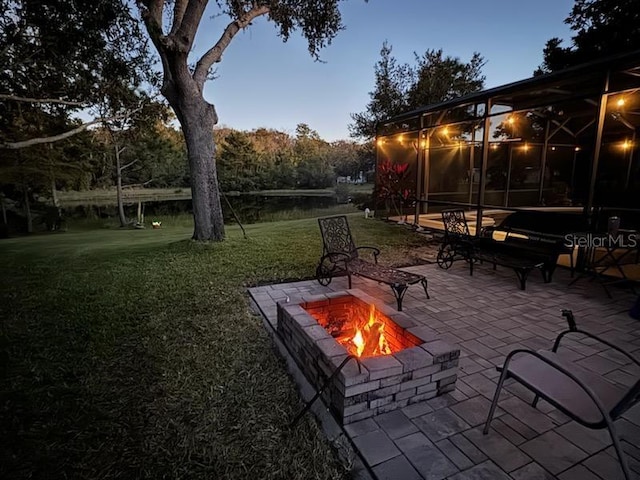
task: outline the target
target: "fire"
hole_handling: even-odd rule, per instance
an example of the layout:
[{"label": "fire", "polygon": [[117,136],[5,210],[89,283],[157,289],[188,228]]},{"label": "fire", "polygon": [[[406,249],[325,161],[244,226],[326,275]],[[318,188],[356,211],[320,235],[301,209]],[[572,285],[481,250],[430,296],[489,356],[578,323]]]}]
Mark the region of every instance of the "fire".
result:
[{"label": "fire", "polygon": [[355,348],[355,352],[358,357],[390,354],[391,350],[384,335],[384,323],[375,319],[375,306],[371,304],[368,321],[361,328],[356,325],[356,332],[351,341]]}]

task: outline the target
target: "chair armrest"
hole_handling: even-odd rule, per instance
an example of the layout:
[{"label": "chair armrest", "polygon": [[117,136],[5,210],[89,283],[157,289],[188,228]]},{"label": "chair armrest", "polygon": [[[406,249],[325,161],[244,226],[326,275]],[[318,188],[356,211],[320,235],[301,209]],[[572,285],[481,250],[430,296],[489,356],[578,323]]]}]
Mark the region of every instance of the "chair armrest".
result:
[{"label": "chair armrest", "polygon": [[479,236],[485,238],[489,238],[493,239],[493,233],[499,229],[495,226],[487,226],[485,227],[481,227]]},{"label": "chair armrest", "polygon": [[564,336],[570,333],[578,333],[593,339],[608,346],[613,349],[621,353],[628,358],[635,364],[640,366],[640,361],[634,356],[620,347],[589,332],[577,328],[574,316],[572,311],[567,309],[562,309],[562,316],[566,318],[569,326],[569,329],[560,333],[556,339],[553,346],[552,351],[556,353]]},{"label": "chair armrest", "polygon": [[591,333],[583,330],[577,329],[573,330],[571,329],[561,332],[556,339],[554,345],[552,349],[553,352],[557,352],[560,345],[561,339],[566,335],[570,333],[575,333],[583,335],[593,339],[617,351],[622,354],[634,363],[640,367],[640,361],[636,357],[620,347],[614,344]]},{"label": "chair armrest", "polygon": [[380,254],[380,250],[378,248],[369,246],[359,246],[361,247],[356,247],[356,249],[357,251],[362,250],[371,250],[372,252],[374,257],[375,263],[377,263],[377,259],[379,254]]}]

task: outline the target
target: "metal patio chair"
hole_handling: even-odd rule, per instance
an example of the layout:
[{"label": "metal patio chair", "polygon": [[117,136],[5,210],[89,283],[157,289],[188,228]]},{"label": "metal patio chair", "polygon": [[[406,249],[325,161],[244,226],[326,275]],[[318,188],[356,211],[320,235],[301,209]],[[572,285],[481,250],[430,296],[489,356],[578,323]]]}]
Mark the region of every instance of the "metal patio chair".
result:
[{"label": "metal patio chair", "polygon": [[621,464],[626,479],[631,480],[630,471],[614,423],[623,414],[640,400],[640,378],[630,387],[624,387],[611,383],[599,375],[586,369],[557,353],[562,338],[569,334],[580,334],[601,342],[625,356],[638,366],[640,362],[634,356],[617,346],[588,332],[578,329],[571,310],[563,310],[562,314],[568,321],[569,329],[559,334],[551,351],[519,349],[513,351],[508,354],[502,367],[497,367],[501,374],[483,431],[484,435],[488,433],[504,381],[508,378],[512,378],[532,391],[535,395],[532,405],[534,409],[541,397],[563,413],[584,426],[593,429],[608,429]]},{"label": "metal patio chair", "polygon": [[[377,247],[365,246],[356,247],[346,216],[341,215],[331,217],[319,218],[318,220],[323,242],[323,254],[316,269],[316,277],[319,283],[324,286],[329,285],[333,277],[340,273],[348,272],[350,265],[352,269],[364,261],[359,254],[361,250],[371,251],[373,260],[373,264],[377,264],[380,251]],[[348,283],[351,284],[350,278]]]},{"label": "metal patio chair", "polygon": [[[316,270],[316,278],[320,284],[324,286],[329,285],[333,277],[343,273],[348,275],[348,288],[352,287],[352,275],[369,279],[390,286],[396,300],[398,310],[402,311],[403,298],[408,287],[417,283],[421,284],[428,300],[427,280],[424,275],[408,272],[390,267],[386,267],[378,264],[379,249],[371,246],[356,246],[351,233],[346,215],[318,218],[318,220],[323,242],[323,252]],[[361,250],[371,251],[373,258],[373,262],[360,257]]]},{"label": "metal patio chair", "polygon": [[447,269],[451,267],[454,261],[461,259],[471,261],[474,249],[474,244],[463,209],[446,209],[441,212],[444,228],[444,239],[438,251],[436,259],[437,263],[440,268]]}]

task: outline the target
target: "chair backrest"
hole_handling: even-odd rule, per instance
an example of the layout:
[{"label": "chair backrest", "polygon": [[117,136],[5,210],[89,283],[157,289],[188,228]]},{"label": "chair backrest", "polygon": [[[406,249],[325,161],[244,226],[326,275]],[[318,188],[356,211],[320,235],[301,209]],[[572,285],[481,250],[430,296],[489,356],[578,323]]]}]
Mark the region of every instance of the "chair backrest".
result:
[{"label": "chair backrest", "polygon": [[623,397],[615,406],[610,413],[611,418],[614,420],[618,418],[628,410],[640,401],[640,380],[638,380],[628,391]]},{"label": "chair backrest", "polygon": [[318,221],[323,241],[323,254],[338,253],[348,254],[352,259],[358,257],[358,252],[355,246],[346,215],[319,218]]},{"label": "chair backrest", "polygon": [[466,238],[470,237],[470,231],[466,219],[464,210],[460,209],[448,209],[441,212],[443,222],[445,230],[445,237],[447,240],[451,240],[455,238]]}]

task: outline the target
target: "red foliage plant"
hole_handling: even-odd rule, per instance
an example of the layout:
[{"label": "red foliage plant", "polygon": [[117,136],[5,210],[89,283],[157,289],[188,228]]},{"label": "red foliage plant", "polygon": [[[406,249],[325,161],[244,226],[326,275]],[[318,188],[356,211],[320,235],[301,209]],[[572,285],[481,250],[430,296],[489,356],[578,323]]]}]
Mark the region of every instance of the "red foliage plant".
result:
[{"label": "red foliage plant", "polygon": [[389,160],[385,158],[378,166],[376,187],[374,192],[377,202],[391,203],[399,215],[401,213],[397,203],[402,207],[408,203],[413,194],[412,189],[405,186],[409,171],[409,163],[393,163]]}]

